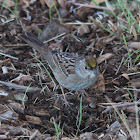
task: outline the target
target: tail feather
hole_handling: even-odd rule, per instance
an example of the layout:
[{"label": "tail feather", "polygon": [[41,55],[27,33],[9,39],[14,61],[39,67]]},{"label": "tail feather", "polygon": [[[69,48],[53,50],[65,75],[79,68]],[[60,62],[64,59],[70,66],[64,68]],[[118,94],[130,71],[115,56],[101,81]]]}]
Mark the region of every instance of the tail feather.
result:
[{"label": "tail feather", "polygon": [[37,50],[37,51],[41,53],[41,51],[44,45],[43,42],[42,42],[36,37],[31,33],[30,32],[26,32],[26,33],[21,35],[20,37],[27,43],[32,47]]},{"label": "tail feather", "polygon": [[[52,70],[55,70],[56,68],[56,66],[53,59],[52,54],[52,52],[48,49],[50,48],[44,47],[43,41],[42,43],[37,37],[35,37],[32,33],[28,32],[25,32],[27,33],[23,34],[20,36],[21,38],[22,39],[32,47],[38,51],[44,58],[47,62]],[[48,60],[49,58],[49,62]]]}]

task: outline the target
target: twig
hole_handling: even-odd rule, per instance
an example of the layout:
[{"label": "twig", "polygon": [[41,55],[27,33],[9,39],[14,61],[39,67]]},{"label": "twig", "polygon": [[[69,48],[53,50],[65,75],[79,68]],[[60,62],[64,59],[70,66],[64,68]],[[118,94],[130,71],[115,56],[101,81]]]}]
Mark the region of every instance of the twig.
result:
[{"label": "twig", "polygon": [[86,4],[76,3],[69,1],[70,2],[76,6],[86,7],[90,8],[99,9],[109,10],[113,10],[112,9],[105,7],[101,6],[91,5]]},{"label": "twig", "polygon": [[119,66],[115,74],[116,75],[117,75],[121,67],[124,60],[124,57],[123,57]]},{"label": "twig", "polygon": [[68,23],[64,23],[64,25],[93,25],[93,23],[89,23],[77,22],[79,23],[73,22],[66,22]]},{"label": "twig", "polygon": [[5,56],[11,58],[18,60],[18,58],[10,55],[9,54],[5,54],[1,52],[0,53],[0,54]]},{"label": "twig", "polygon": [[113,106],[106,107],[108,108],[106,109],[101,113],[106,113],[115,107],[117,108],[121,108],[131,106],[135,106],[135,104],[140,105],[140,102],[136,101],[138,102],[128,103],[128,102],[120,104],[120,103]]},{"label": "twig", "polygon": [[6,47],[18,47],[29,46],[28,44],[11,44],[7,45],[3,45]]},{"label": "twig", "polygon": [[[16,90],[21,92],[25,92],[27,90],[28,86],[17,85],[17,84],[12,83],[8,82],[0,81],[0,83],[9,87],[10,88],[12,88]],[[34,87],[29,87],[28,92],[33,93],[42,89],[35,87]]]},{"label": "twig", "polygon": [[67,33],[63,33],[59,35],[52,38],[48,40],[43,42],[43,43],[47,43],[53,40],[65,35]]},{"label": "twig", "polygon": [[140,92],[140,89],[130,88],[122,88],[124,89],[128,90],[127,89],[132,91],[136,91]]},{"label": "twig", "polygon": [[9,20],[8,20],[0,24],[1,25],[8,23],[15,20],[16,19],[11,19]]}]

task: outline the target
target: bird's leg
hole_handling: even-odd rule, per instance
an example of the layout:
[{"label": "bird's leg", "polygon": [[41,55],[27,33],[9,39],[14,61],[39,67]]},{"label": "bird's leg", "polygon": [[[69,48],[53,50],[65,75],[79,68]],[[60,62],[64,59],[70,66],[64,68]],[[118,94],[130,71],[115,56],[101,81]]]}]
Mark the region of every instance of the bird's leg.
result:
[{"label": "bird's leg", "polygon": [[62,92],[63,98],[64,96],[64,101],[65,105],[70,107],[69,103],[66,98],[64,91],[62,86],[60,84],[60,88]]},{"label": "bird's leg", "polygon": [[79,90],[81,91],[77,92],[79,96],[80,94],[89,104],[89,105],[93,103],[93,99],[90,97],[89,96],[86,91],[87,90]]}]

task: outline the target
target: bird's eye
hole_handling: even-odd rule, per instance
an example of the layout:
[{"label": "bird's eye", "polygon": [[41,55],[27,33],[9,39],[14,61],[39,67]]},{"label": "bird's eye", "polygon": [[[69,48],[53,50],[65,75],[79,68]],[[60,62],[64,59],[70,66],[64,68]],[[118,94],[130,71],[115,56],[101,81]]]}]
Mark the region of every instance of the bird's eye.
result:
[{"label": "bird's eye", "polygon": [[85,68],[86,69],[88,69],[87,65]]}]

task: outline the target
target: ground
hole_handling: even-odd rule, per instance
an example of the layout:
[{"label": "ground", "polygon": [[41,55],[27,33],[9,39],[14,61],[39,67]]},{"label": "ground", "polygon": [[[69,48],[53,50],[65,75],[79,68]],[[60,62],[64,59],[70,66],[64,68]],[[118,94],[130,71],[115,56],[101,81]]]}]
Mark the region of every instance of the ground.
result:
[{"label": "ground", "polygon": [[[101,139],[106,140],[131,139],[138,140],[140,135],[139,122],[139,118],[140,78],[140,45],[139,41],[140,37],[139,14],[139,1],[117,1],[105,1],[99,2],[99,6],[95,6],[93,2],[87,1],[55,1],[47,0],[33,1],[25,0],[13,1],[8,0],[8,2],[4,1],[4,3],[0,1],[1,5],[0,26],[0,61],[1,65],[0,82],[0,118],[1,122],[0,139],[83,139]],[[97,60],[100,72],[97,83],[84,91],[71,91],[60,86],[53,75],[48,65],[40,53],[34,50],[19,37],[26,32],[31,32],[42,41],[46,41],[45,46],[49,47],[53,50],[71,52],[83,55],[93,54]]]}]

